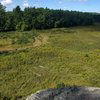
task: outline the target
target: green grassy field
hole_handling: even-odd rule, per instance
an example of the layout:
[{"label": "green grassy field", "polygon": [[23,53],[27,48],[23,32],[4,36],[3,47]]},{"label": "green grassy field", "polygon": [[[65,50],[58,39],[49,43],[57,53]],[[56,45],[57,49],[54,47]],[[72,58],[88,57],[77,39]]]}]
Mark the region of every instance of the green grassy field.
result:
[{"label": "green grassy field", "polygon": [[[0,51],[1,49],[0,58],[0,92],[1,98],[10,98],[16,100],[29,95],[39,90],[43,89],[56,87],[57,84],[62,83],[66,84],[67,85],[87,86],[100,87],[100,28],[96,26],[90,26],[86,27],[79,27],[55,29],[43,30],[38,30],[36,34],[48,37],[48,40],[46,40],[46,43],[41,43],[40,47],[39,45],[33,48],[33,40],[31,35],[30,33],[32,32],[16,32],[0,33]],[[23,37],[27,38],[24,43],[21,44],[15,41],[22,37]],[[12,52],[9,52],[11,48]],[[18,48],[23,48],[25,49],[20,49]],[[1,52],[3,51],[8,51],[6,52]],[[12,42],[14,41],[15,43]]]}]

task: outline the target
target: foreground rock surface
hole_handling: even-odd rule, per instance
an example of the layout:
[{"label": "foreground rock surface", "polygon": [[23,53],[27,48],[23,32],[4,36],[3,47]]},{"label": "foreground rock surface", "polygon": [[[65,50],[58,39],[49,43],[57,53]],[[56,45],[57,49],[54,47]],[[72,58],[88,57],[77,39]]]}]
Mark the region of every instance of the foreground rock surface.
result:
[{"label": "foreground rock surface", "polygon": [[30,95],[32,96],[27,97],[27,99],[25,100],[100,100],[100,88],[86,87],[64,87],[66,88],[53,89],[49,89],[41,91],[38,91],[37,93]]}]

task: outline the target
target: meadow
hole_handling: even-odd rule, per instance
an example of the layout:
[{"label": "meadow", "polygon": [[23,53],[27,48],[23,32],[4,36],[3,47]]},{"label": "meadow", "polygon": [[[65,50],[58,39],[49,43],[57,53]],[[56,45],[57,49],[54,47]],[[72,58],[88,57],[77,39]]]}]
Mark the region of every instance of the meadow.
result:
[{"label": "meadow", "polygon": [[[6,32],[0,33],[0,96],[1,100],[3,99],[8,100],[19,100],[39,90],[43,89],[52,88],[56,87],[58,83],[63,83],[68,86],[76,85],[77,86],[87,86],[100,87],[100,27],[94,26],[89,26],[85,27],[81,27],[63,28],[57,28],[45,30],[36,30],[36,32],[41,39],[36,43],[41,45],[34,46],[34,41],[32,36],[31,31],[21,32]],[[42,41],[45,36],[47,39],[43,41]]]}]

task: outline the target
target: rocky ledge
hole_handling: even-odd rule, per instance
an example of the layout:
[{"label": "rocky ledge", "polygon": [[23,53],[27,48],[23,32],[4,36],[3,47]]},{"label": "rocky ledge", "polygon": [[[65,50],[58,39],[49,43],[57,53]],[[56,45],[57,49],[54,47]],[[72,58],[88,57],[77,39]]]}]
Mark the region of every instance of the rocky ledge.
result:
[{"label": "rocky ledge", "polygon": [[100,100],[100,88],[88,87],[78,87],[75,86],[71,87],[66,87],[62,88],[50,89],[39,91],[34,94],[33,94],[25,99],[28,100]]}]

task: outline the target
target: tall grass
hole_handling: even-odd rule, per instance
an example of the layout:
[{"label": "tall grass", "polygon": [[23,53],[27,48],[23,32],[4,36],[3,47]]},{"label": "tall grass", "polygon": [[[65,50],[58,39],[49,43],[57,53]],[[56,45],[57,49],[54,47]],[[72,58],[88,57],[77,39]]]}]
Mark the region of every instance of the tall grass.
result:
[{"label": "tall grass", "polygon": [[[70,28],[46,30],[36,31],[40,34],[44,34],[48,36],[49,38],[48,44],[42,45],[38,47],[26,49],[27,50],[18,51],[10,53],[0,54],[0,93],[2,98],[15,99],[19,100],[19,99],[37,91],[38,90],[46,88],[51,88],[56,87],[58,83],[63,83],[67,85],[89,86],[100,87],[100,36],[100,31],[96,30],[95,28],[93,32],[93,27],[85,28],[87,27],[82,27],[78,28]],[[31,37],[28,31],[27,35],[26,33],[13,33],[13,32],[8,35],[10,36],[6,38],[9,40],[13,38],[11,37],[15,37],[15,38],[26,34],[26,35],[30,41]],[[12,46],[17,44],[11,44]],[[1,40],[0,40],[1,43],[3,41]]]}]

